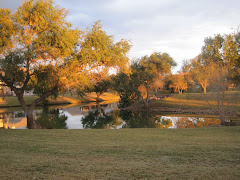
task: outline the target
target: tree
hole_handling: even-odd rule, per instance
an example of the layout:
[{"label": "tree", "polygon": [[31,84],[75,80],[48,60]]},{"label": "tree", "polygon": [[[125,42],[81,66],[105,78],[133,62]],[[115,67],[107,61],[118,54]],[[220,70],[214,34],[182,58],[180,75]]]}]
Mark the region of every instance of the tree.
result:
[{"label": "tree", "polygon": [[240,56],[239,52],[240,44],[240,32],[236,33],[238,34],[230,34],[225,36],[224,46],[223,48],[224,52],[223,57],[228,70],[228,80],[229,80],[233,83],[238,84],[240,81]]},{"label": "tree", "polygon": [[[67,11],[54,4],[52,0],[30,0],[24,2],[12,16],[10,10],[0,9],[0,39],[0,78],[4,85],[10,87],[15,93],[26,114],[28,121],[28,128],[34,127],[34,121],[32,113],[35,106],[44,99],[52,95],[57,95],[59,91],[63,91],[66,88],[73,88],[79,86],[85,86],[90,82],[92,70],[97,67],[117,67],[117,69],[123,69],[127,64],[128,59],[126,55],[130,47],[128,41],[122,40],[114,44],[111,36],[107,36],[105,32],[101,29],[99,22],[94,25],[92,29],[84,33],[76,29],[72,29],[70,23],[66,21]],[[25,90],[33,89],[38,96],[29,107],[23,97]]]},{"label": "tree", "polygon": [[142,99],[143,102],[145,107],[148,107],[149,96],[149,92],[151,87],[154,82],[154,74],[150,71],[149,67],[141,65],[141,59],[140,62],[136,62],[131,66],[132,68],[131,80],[133,84],[138,87],[137,88],[138,93]]},{"label": "tree", "polygon": [[93,80],[92,84],[89,85],[86,89],[86,90],[89,94],[91,92],[95,92],[97,96],[96,99],[97,102],[101,101],[100,100],[100,95],[101,95],[105,92],[110,88],[111,82],[110,77],[104,74],[102,76],[101,73],[97,73],[94,79]]},{"label": "tree", "polygon": [[122,72],[112,77],[112,88],[118,93],[120,97],[120,102],[119,100],[118,106],[122,108],[127,107],[134,103],[135,101],[140,99],[141,95],[141,94],[138,89],[139,85],[139,79],[135,75],[134,73],[130,74],[127,74]]},{"label": "tree", "polygon": [[183,73],[181,72],[178,73],[180,74],[173,75],[172,78],[172,84],[168,87],[172,88],[180,94],[184,93],[183,92],[183,90],[187,90],[188,86],[188,84],[185,78]]},{"label": "tree", "polygon": [[192,66],[190,70],[191,75],[196,82],[201,85],[205,94],[207,93],[207,87],[209,86],[211,78],[211,69],[210,64],[207,64],[203,59],[201,55],[198,55],[196,58],[191,61],[191,64]]},{"label": "tree", "polygon": [[[33,118],[32,113],[35,106],[41,101],[55,92],[61,89],[61,83],[58,74],[54,75],[56,81],[51,81],[51,85],[46,78],[44,80],[39,77],[43,75],[42,70],[44,71],[49,68],[56,72],[63,58],[69,56],[73,51],[73,47],[78,42],[80,31],[71,29],[71,24],[66,21],[67,10],[66,10],[53,5],[53,1],[49,0],[30,0],[24,2],[13,15],[10,14],[10,10],[0,9],[1,19],[0,18],[1,24],[0,28],[1,34],[0,36],[1,40],[0,51],[1,55],[0,64],[1,71],[0,78],[4,83],[4,85],[10,87],[15,93],[26,114],[28,121],[28,125],[30,128],[33,124]],[[49,85],[47,89],[45,86],[43,91],[37,90],[39,97],[34,100],[32,104],[28,106],[23,97],[25,90],[29,89],[28,85],[33,75],[38,84],[44,81]],[[46,65],[39,66],[44,63]],[[6,34],[2,34],[3,31]]]},{"label": "tree", "polygon": [[150,57],[146,56],[140,59],[139,64],[141,67],[137,69],[141,71],[140,75],[142,80],[142,84],[144,85],[146,90],[146,94],[147,98],[146,97],[145,105],[148,106],[149,96],[149,91],[151,88],[155,88],[155,90],[157,86],[155,85],[160,85],[164,76],[172,72],[171,71],[172,66],[176,66],[176,64],[172,58],[166,53],[162,53],[156,52],[152,54],[151,55]]}]

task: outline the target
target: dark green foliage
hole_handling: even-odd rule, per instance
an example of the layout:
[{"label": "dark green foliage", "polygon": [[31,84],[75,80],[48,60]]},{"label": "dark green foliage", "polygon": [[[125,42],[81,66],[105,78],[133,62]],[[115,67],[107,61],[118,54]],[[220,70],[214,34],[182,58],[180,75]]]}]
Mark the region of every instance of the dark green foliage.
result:
[{"label": "dark green foliage", "polygon": [[[176,64],[170,56],[166,53],[160,54],[162,53],[154,53],[149,57],[145,56],[138,61],[135,61],[131,66],[131,72],[130,74],[126,74],[122,73],[119,74],[113,78],[113,86],[115,90],[120,96],[119,107],[123,108],[129,106],[139,99],[142,99],[146,107],[148,106],[149,96],[149,92],[155,82],[159,77],[160,75],[164,75],[171,72],[171,67],[175,65],[177,65]],[[144,99],[146,96],[146,100]]]},{"label": "dark green foliage", "polygon": [[34,90],[34,94],[36,94],[39,96],[46,93],[55,87],[58,82],[59,84],[57,85],[58,89],[52,93],[52,96],[57,97],[57,96],[61,89],[61,84],[60,86],[59,78],[56,67],[55,67],[52,65],[45,66],[39,65],[39,67],[35,69],[34,74],[34,75],[31,79],[28,87],[29,89],[33,88]]},{"label": "dark green foliage", "polygon": [[85,91],[89,93],[94,92],[97,94],[97,98],[96,101],[99,101],[100,95],[109,90],[111,84],[111,80],[107,77],[100,80],[97,80],[95,83],[91,84],[87,87],[86,86]]},{"label": "dark green foliage", "polygon": [[148,112],[136,112],[124,111],[120,111],[120,116],[123,120],[124,118],[125,124],[124,123],[123,128],[156,128],[156,122],[155,124],[154,120],[151,115],[150,116]]},{"label": "dark green foliage", "polygon": [[114,121],[114,120],[113,116],[109,113],[105,113],[104,110],[105,109],[99,108],[95,109],[97,110],[91,111],[81,120],[84,128],[87,129],[103,129],[109,124]]},{"label": "dark green foliage", "polygon": [[[129,106],[135,102],[136,100],[140,99],[141,94],[140,93],[138,90],[139,84],[137,77],[139,77],[134,75],[136,74],[128,75],[124,73],[121,73],[116,76],[115,75],[112,79],[113,84],[112,85],[114,89],[119,95],[120,96],[119,107],[122,108]],[[135,76],[136,78],[133,77]]]},{"label": "dark green foliage", "polygon": [[25,79],[24,63],[26,63],[26,61],[25,61],[22,53],[18,52],[12,52],[5,56],[5,59],[0,59],[0,66],[2,71],[5,72],[5,78],[7,82],[11,85],[15,84],[18,85],[22,85]]},{"label": "dark green foliage", "polygon": [[46,107],[45,107],[40,117],[38,119],[37,117],[36,124],[41,127],[38,128],[47,129],[65,129],[67,128],[66,123],[66,121],[68,117],[60,113],[58,109],[50,110]]}]

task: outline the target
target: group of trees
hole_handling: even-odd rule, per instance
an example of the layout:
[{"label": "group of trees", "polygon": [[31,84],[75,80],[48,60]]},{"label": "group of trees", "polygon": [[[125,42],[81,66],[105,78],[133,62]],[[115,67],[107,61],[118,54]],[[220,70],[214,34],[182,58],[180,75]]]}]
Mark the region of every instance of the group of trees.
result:
[{"label": "group of trees", "polygon": [[240,32],[237,33],[224,35],[216,35],[212,37],[207,37],[204,42],[201,53],[194,58],[189,60],[184,61],[182,68],[177,74],[171,75],[167,78],[165,78],[167,86],[167,88],[172,88],[176,93],[177,91],[180,95],[183,91],[187,91],[189,89],[193,92],[198,89],[198,92],[201,91],[205,94],[209,91],[213,92],[222,93],[231,85],[235,87],[239,85],[240,79]]},{"label": "group of trees", "polygon": [[[77,29],[73,29],[71,24],[65,20],[68,13],[64,8],[61,8],[51,0],[26,0],[12,15],[10,9],[0,9],[0,78],[4,86],[8,86],[16,95],[27,116],[29,128],[34,127],[33,113],[33,109],[39,102],[52,95],[57,96],[59,92],[63,92],[67,89],[73,89],[77,88],[81,91],[84,86],[88,86],[92,81],[97,71],[103,71],[113,67],[120,71],[125,71],[128,64],[128,59],[127,54],[130,49],[130,46],[127,40],[122,40],[116,43],[113,41],[113,37],[108,35],[102,29],[100,22],[98,22],[84,32]],[[23,97],[25,90],[32,90],[38,96],[29,107]]]},{"label": "group of trees", "polygon": [[[227,116],[224,111],[225,97],[225,91],[231,86],[236,88],[239,87],[240,79],[240,32],[236,32],[238,33],[223,35],[214,35],[216,36],[206,38],[200,54],[191,60],[185,61],[181,71],[177,74],[173,76],[172,81],[172,88],[179,89],[176,87],[183,85],[181,88],[183,90],[187,90],[187,88],[195,89],[196,91],[197,87],[201,87],[203,93],[212,92],[216,95],[215,99],[217,102],[219,114],[223,124],[227,118]],[[204,100],[208,101],[205,97]],[[175,79],[176,76],[178,80]]]},{"label": "group of trees", "polygon": [[192,78],[189,80],[198,84],[202,87],[204,93],[207,93],[208,88],[214,91],[224,91],[231,84],[235,85],[235,86],[239,84],[240,78],[240,52],[239,54],[240,46],[240,33],[235,34],[230,34],[222,36],[223,35],[217,35],[213,37],[209,37],[205,39],[204,45],[202,48],[202,52],[195,58],[186,62],[183,68],[183,72],[190,75],[188,78]]},{"label": "group of trees", "polygon": [[[114,42],[113,37],[108,35],[102,29],[100,22],[96,22],[92,27],[82,31],[78,29],[73,29],[71,23],[67,22],[66,17],[68,13],[64,8],[61,8],[51,0],[27,0],[12,14],[9,9],[0,9],[0,78],[2,85],[10,88],[16,95],[27,116],[29,128],[34,127],[33,111],[34,107],[49,96],[57,96],[59,93],[67,91],[76,91],[80,96],[87,92],[97,92],[97,102],[100,95],[111,87],[120,95],[120,106],[124,107],[128,106],[141,98],[146,108],[148,105],[150,91],[155,91],[156,95],[159,88],[165,87],[181,93],[187,90],[190,85],[200,85],[205,94],[211,83],[216,88],[216,92],[223,95],[226,87],[229,83],[238,84],[240,77],[240,56],[239,52],[240,44],[240,33],[232,34],[223,36],[219,35],[205,39],[205,43],[200,54],[195,58],[185,63],[181,72],[175,75],[171,75],[171,68],[176,65],[169,54],[156,52],[149,56],[145,56],[135,61],[130,66],[127,54],[131,47],[127,40],[122,40],[118,42]],[[32,90],[38,97],[29,106],[24,99],[24,91]],[[107,74],[111,68],[115,69],[117,74],[111,76]],[[223,99],[219,98],[219,109],[223,104]]]},{"label": "group of trees", "polygon": [[171,74],[171,68],[176,65],[172,58],[167,53],[163,53],[155,52],[149,56],[145,56],[138,60],[132,63],[130,69],[131,73],[128,74],[122,73],[119,74],[113,78],[113,85],[120,96],[121,99],[119,103],[122,108],[128,106],[137,100],[141,98],[144,104],[148,108],[149,96],[150,90],[156,90],[164,86],[164,76]]}]

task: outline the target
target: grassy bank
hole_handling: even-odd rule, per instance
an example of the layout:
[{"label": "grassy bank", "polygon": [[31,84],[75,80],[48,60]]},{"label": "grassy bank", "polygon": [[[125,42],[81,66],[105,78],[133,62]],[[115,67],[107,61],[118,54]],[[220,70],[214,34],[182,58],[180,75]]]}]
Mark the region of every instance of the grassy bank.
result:
[{"label": "grassy bank", "polygon": [[154,129],[132,129],[110,130],[0,130],[0,179],[239,179],[240,175],[240,137],[240,127],[221,127],[217,128],[183,129],[166,130]]},{"label": "grassy bank", "polygon": [[[163,103],[171,107],[172,106],[180,107],[180,106],[184,107],[193,108],[198,107],[207,108],[211,107],[212,108],[217,108],[217,93],[209,93],[205,94],[201,93],[186,93],[184,94],[174,94],[174,96],[170,97],[165,99],[159,100],[159,103]],[[240,108],[240,92],[236,91],[237,92],[225,92],[224,97],[224,103],[225,107],[231,109]]]},{"label": "grassy bank", "polygon": [[[72,95],[68,94],[63,96],[60,96],[56,99],[48,98],[48,104],[52,105],[65,104],[77,104],[82,103],[95,102],[96,100],[96,95],[95,93],[91,93],[89,94],[88,94],[84,97],[83,98],[79,97],[76,95]],[[20,106],[20,104],[16,96],[10,96],[8,97],[3,98],[5,99],[0,98],[0,107],[5,107]],[[100,97],[102,101],[106,101],[107,103],[119,101],[119,96],[115,95],[115,94],[110,92],[106,92]],[[29,104],[30,104],[38,97],[34,96],[25,96],[24,98],[28,105]]]},{"label": "grassy bank", "polygon": [[[173,94],[172,96],[165,98],[157,100],[154,100],[150,101],[148,110],[151,112],[162,113],[173,113],[196,114],[200,114],[217,115],[219,114],[217,102],[216,93],[209,93],[205,94],[201,93],[187,93],[183,94]],[[240,94],[239,90],[234,92],[225,92],[224,97],[224,112],[230,117],[239,118],[240,116]],[[145,111],[146,109],[143,105],[142,101],[140,101],[127,108],[123,108],[126,110],[135,111]]]}]

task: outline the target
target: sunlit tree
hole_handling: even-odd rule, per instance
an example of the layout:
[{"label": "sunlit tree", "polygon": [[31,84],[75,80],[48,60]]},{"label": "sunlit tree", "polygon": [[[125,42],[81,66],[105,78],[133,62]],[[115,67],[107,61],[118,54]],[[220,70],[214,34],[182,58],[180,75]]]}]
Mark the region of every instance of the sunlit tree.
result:
[{"label": "sunlit tree", "polygon": [[174,91],[179,92],[177,93],[182,94],[184,90],[187,90],[188,88],[188,84],[186,79],[183,73],[181,72],[178,73],[180,74],[176,74],[172,76],[171,81],[172,81],[170,86],[169,87],[174,89]]},{"label": "sunlit tree", "polygon": [[[29,126],[33,125],[33,118],[32,113],[35,106],[44,99],[62,88],[59,75],[56,73],[62,62],[65,57],[70,56],[73,52],[73,48],[79,39],[80,31],[72,29],[70,24],[66,20],[67,11],[64,9],[57,6],[50,0],[30,0],[24,2],[16,11],[14,14],[10,14],[10,10],[0,9],[1,18],[0,19],[0,29],[1,33],[0,38],[0,54],[1,52],[0,67],[1,71],[0,76],[1,81],[3,81],[5,86],[8,86],[16,95],[27,116]],[[36,85],[44,84],[43,89],[35,88],[39,97],[33,101],[33,102],[29,107],[23,97],[26,90],[30,88],[29,83],[31,79],[37,81]],[[43,74],[47,69],[51,69],[51,73],[43,78]],[[54,81],[49,79],[54,78]],[[33,88],[34,83],[32,83]]]},{"label": "sunlit tree", "polygon": [[196,82],[201,85],[205,94],[207,93],[207,87],[209,86],[211,79],[211,63],[208,63],[203,60],[201,55],[198,55],[196,58],[191,61],[191,68],[189,72],[191,73],[191,75]]},{"label": "sunlit tree", "polygon": [[162,80],[164,75],[170,74],[171,72],[171,68],[174,66],[176,66],[176,64],[173,59],[169,54],[165,53],[162,53],[156,52],[152,54],[150,55],[152,56],[145,56],[140,59],[139,64],[142,67],[138,69],[143,71],[139,74],[142,74],[143,79],[144,79],[142,84],[145,86],[146,92],[146,98],[145,103],[147,107],[148,105],[149,97],[149,93],[150,89],[154,88],[155,89],[161,87],[163,82]]}]

